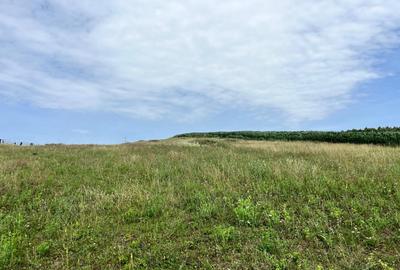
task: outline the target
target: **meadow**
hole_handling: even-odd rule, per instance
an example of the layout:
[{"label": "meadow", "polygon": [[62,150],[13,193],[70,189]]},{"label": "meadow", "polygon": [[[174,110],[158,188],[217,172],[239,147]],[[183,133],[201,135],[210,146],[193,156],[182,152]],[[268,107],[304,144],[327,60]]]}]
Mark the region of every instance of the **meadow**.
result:
[{"label": "meadow", "polygon": [[0,145],[0,269],[319,269],[400,269],[400,148],[383,146],[302,142],[248,141],[232,139],[174,138],[168,140],[108,146],[87,145],[83,146],[52,145],[23,147]]}]

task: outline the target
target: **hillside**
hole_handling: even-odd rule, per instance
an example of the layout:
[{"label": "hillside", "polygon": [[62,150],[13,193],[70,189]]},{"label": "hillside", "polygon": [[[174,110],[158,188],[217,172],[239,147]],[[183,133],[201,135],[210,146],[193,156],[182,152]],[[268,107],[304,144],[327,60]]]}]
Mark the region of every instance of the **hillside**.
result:
[{"label": "hillside", "polygon": [[187,138],[175,138],[170,140],[109,146],[31,146],[23,147],[0,145],[0,269],[400,269],[400,264],[400,181],[400,152],[397,147],[303,142],[276,142]]},{"label": "hillside", "polygon": [[341,143],[366,144],[391,145],[394,146],[400,145],[400,128],[396,127],[388,127],[384,128],[367,128],[360,130],[355,129],[346,131],[268,131],[243,131],[221,132],[204,132],[180,134],[174,137],[181,138],[189,137],[210,138],[228,138],[252,140],[283,141],[311,141],[318,142]]}]

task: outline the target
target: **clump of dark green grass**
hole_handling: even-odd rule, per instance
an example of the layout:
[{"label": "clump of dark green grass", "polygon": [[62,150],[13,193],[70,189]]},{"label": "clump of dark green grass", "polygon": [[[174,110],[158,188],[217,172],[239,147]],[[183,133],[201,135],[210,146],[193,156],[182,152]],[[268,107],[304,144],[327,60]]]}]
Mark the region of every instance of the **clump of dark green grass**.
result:
[{"label": "clump of dark green grass", "polygon": [[67,146],[59,145],[20,148],[11,146],[0,146],[0,269],[400,269],[400,152],[398,148],[332,144],[268,142],[203,140],[190,138],[109,146]]}]

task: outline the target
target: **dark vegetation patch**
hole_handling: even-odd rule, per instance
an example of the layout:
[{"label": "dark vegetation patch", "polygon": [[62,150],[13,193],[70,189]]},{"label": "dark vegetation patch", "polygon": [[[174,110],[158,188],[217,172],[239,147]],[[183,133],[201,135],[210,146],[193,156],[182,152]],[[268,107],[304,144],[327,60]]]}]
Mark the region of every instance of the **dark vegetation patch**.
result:
[{"label": "dark vegetation patch", "polygon": [[340,131],[336,132],[332,131],[295,131],[291,132],[281,131],[245,131],[223,132],[188,133],[175,136],[176,137],[214,138],[255,140],[288,141],[311,141],[318,142],[341,143],[368,144],[389,145],[400,145],[400,128],[391,128],[380,128],[374,129],[368,128],[361,130],[356,130]]}]

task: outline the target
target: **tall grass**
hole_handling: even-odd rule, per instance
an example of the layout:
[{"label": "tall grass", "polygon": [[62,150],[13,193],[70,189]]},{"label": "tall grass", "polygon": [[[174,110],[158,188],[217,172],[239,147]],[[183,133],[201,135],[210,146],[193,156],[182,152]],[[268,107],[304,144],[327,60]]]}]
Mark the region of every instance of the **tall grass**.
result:
[{"label": "tall grass", "polygon": [[400,269],[400,152],[398,148],[374,146],[315,143],[243,141],[184,138],[157,142],[129,144],[114,146],[51,146],[22,148],[10,146],[0,146],[0,269]]}]

